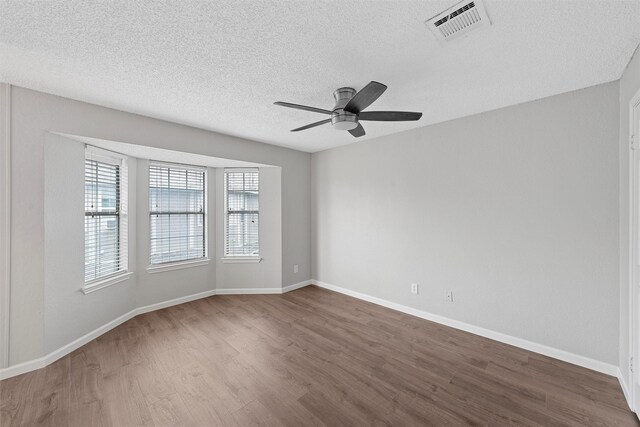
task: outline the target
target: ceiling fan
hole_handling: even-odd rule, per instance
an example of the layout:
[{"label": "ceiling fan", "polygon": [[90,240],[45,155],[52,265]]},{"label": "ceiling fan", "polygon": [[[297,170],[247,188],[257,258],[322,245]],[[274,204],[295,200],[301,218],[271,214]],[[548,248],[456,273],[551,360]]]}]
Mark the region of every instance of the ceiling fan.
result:
[{"label": "ceiling fan", "polygon": [[302,105],[278,101],[275,105],[330,115],[332,117],[291,130],[293,132],[301,131],[321,125],[331,123],[334,129],[341,130],[347,130],[355,137],[365,136],[365,131],[359,121],[415,121],[421,119],[422,113],[418,112],[386,111],[362,111],[382,95],[387,86],[378,82],[372,81],[357,93],[352,87],[342,87],[333,92],[336,103],[332,110],[323,109]]}]

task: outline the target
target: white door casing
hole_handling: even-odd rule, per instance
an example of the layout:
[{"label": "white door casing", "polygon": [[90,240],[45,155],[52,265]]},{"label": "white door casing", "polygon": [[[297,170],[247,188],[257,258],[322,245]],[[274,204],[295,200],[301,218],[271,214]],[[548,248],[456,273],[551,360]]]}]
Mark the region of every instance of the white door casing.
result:
[{"label": "white door casing", "polygon": [[10,231],[11,219],[10,208],[11,188],[10,121],[11,86],[0,82],[0,369],[9,366],[9,338],[10,268]]},{"label": "white door casing", "polygon": [[630,245],[630,282],[629,295],[630,323],[629,327],[630,337],[630,351],[632,359],[628,368],[631,380],[630,391],[633,408],[637,413],[640,408],[640,370],[637,365],[640,360],[640,141],[638,141],[640,133],[640,92],[631,100],[630,111],[630,189],[631,195],[630,224],[631,228]]}]

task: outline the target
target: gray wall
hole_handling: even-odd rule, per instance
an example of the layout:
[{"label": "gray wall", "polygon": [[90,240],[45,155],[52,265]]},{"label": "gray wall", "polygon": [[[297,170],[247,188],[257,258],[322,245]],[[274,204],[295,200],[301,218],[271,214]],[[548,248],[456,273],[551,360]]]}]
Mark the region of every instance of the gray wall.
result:
[{"label": "gray wall", "polygon": [[[84,167],[85,151],[84,144],[51,134],[47,134],[44,149],[44,279],[44,352],[48,353],[69,343],[134,308],[136,286],[135,275],[125,281],[85,296],[81,291],[84,281],[84,180]],[[128,252],[130,270],[135,271],[136,255],[136,221],[136,187],[135,183],[136,161],[132,157],[128,163],[129,180],[128,185],[129,214],[128,227],[129,231]]]},{"label": "gray wall", "polygon": [[[45,215],[45,174],[45,146],[52,142],[50,131],[194,153],[223,158],[281,166],[282,253],[281,257],[282,285],[286,286],[311,278],[310,234],[310,154],[250,141],[63,98],[14,86],[11,93],[12,195],[12,270],[10,336],[10,365],[38,358],[59,343],[81,335],[80,329],[53,337],[49,323],[50,316],[57,316],[65,324],[88,325],[101,318],[114,319],[128,311],[130,304],[137,297],[124,293],[128,285],[116,284],[111,292],[122,292],[117,301],[96,314],[87,308],[94,303],[86,303],[96,297],[97,305],[106,290],[85,296],[72,317],[60,312],[66,297],[47,294],[45,300],[45,268],[49,273],[53,267],[45,252],[45,240],[62,241],[67,237],[55,233],[55,221]],[[57,162],[61,164],[66,159],[46,149],[51,168]],[[293,264],[299,264],[299,274],[293,274]],[[47,195],[47,203],[54,206],[56,202]],[[52,191],[53,182],[46,184],[47,192]],[[46,280],[60,282],[60,275]],[[45,234],[45,224],[49,224],[50,234]],[[48,324],[45,339],[45,320]],[[166,292],[158,287],[157,292]]]},{"label": "gray wall", "polygon": [[[536,101],[313,154],[312,158],[313,274],[317,280],[612,364],[618,364],[619,299],[618,230],[618,143],[619,117],[618,82],[614,82]],[[410,294],[411,282],[420,283],[420,295]],[[454,290],[455,303],[445,302],[446,290]]]},{"label": "gray wall", "polygon": [[629,251],[629,239],[630,235],[629,224],[629,210],[630,206],[629,189],[629,129],[630,103],[632,98],[640,89],[640,53],[637,49],[632,59],[619,82],[619,110],[620,114],[619,145],[619,160],[620,222],[620,244],[619,248],[620,258],[620,343],[619,365],[622,374],[627,386],[632,386],[628,368],[631,354],[629,346],[629,265],[630,256]]}]

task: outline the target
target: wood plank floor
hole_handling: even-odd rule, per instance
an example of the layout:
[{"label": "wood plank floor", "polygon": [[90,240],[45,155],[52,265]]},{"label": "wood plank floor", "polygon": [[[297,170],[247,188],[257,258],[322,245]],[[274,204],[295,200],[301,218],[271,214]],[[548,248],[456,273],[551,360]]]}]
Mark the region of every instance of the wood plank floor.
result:
[{"label": "wood plank floor", "polygon": [[615,378],[312,286],[281,295],[214,296],[136,317],[45,368],[0,382],[0,426],[234,426],[267,425],[271,426],[450,425],[638,426],[637,420],[629,410]]}]

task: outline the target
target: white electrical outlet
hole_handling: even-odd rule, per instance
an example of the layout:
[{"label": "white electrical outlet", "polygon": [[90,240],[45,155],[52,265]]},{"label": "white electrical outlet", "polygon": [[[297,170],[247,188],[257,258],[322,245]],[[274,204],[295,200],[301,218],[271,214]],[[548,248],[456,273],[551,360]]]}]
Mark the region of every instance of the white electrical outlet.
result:
[{"label": "white electrical outlet", "polygon": [[294,264],[293,271],[294,273],[298,273],[298,269],[299,270],[297,263],[295,266]]},{"label": "white electrical outlet", "polygon": [[412,283],[411,286],[411,293],[414,294],[418,294],[418,284],[416,283]]},{"label": "white electrical outlet", "polygon": [[451,290],[446,292],[446,299],[448,302],[452,302],[454,301],[453,290],[452,292]]}]

